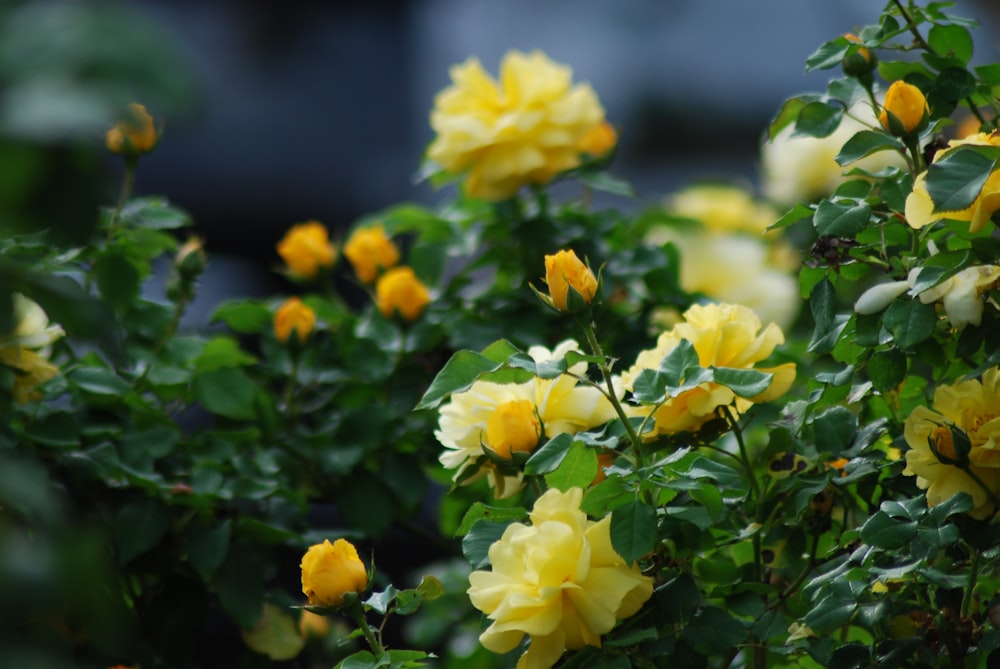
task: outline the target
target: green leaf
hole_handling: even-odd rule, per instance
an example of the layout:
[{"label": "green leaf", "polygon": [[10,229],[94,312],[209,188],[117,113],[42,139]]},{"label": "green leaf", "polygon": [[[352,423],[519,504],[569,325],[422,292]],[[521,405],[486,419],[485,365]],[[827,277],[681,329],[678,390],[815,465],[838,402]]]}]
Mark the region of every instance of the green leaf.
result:
[{"label": "green leaf", "polygon": [[907,373],[907,356],[895,347],[887,350],[874,352],[869,359],[867,365],[868,376],[876,390],[883,393],[892,391],[901,384]]},{"label": "green leaf", "polygon": [[682,338],[669,353],[664,356],[656,370],[645,369],[637,376],[633,386],[633,396],[637,401],[654,403],[661,401],[665,396],[674,397],[706,381],[711,380],[711,372],[700,367],[698,355],[692,343]]},{"label": "green leaf", "polygon": [[905,147],[898,139],[884,132],[869,130],[862,130],[851,137],[844,145],[834,159],[839,165],[844,166],[877,152],[887,150],[903,151]]},{"label": "green leaf", "polygon": [[911,294],[917,295],[941,283],[949,277],[972,264],[974,258],[968,248],[949,251],[945,251],[931,256],[925,260],[918,270],[911,289]]},{"label": "green leaf", "polygon": [[629,182],[614,176],[604,170],[582,170],[576,174],[577,179],[584,185],[596,191],[603,192],[629,198],[636,198],[635,190]]},{"label": "green leaf", "polygon": [[489,564],[488,554],[490,547],[500,539],[510,523],[493,522],[486,520],[479,520],[474,523],[472,527],[462,540],[462,546],[463,554],[473,569],[481,569]]},{"label": "green leaf", "polygon": [[932,49],[938,56],[956,58],[964,64],[969,62],[973,54],[973,39],[968,29],[962,26],[953,24],[935,24],[929,31],[927,40]]},{"label": "green leaf", "polygon": [[463,391],[469,387],[480,377],[486,373],[494,371],[502,367],[505,361],[513,355],[522,352],[504,339],[492,344],[482,353],[466,350],[456,352],[435,377],[417,405],[415,409],[431,409],[436,407],[450,394]]},{"label": "green leaf", "polygon": [[916,536],[918,521],[911,521],[899,520],[892,518],[881,510],[870,516],[861,529],[861,537],[868,544],[879,548],[888,549],[900,548],[908,544]]},{"label": "green leaf", "polygon": [[211,319],[213,323],[222,322],[235,331],[242,334],[258,334],[268,330],[272,327],[274,316],[271,310],[257,302],[248,300],[231,302],[220,305],[215,311]]},{"label": "green leaf", "polygon": [[160,197],[133,198],[123,207],[120,219],[122,224],[127,227],[140,227],[156,229],[173,229],[190,226],[192,222],[190,215],[178,208],[171,206],[166,198]]},{"label": "green leaf", "polygon": [[25,436],[37,442],[48,446],[59,447],[78,447],[81,442],[81,428],[77,416],[72,413],[64,411],[57,411],[30,422],[25,429]]},{"label": "green leaf", "polygon": [[652,507],[639,500],[634,499],[627,504],[612,511],[610,527],[611,540],[613,548],[625,562],[630,564],[652,551],[656,540],[657,528],[656,510]]},{"label": "green leaf", "polygon": [[871,218],[871,206],[866,202],[822,200],[819,205],[814,216],[814,226],[819,234],[840,237],[847,237],[852,238],[869,226]]},{"label": "green leaf", "polygon": [[829,69],[839,65],[843,60],[849,49],[849,43],[844,37],[840,37],[824,43],[815,51],[806,58],[806,70],[808,71]]},{"label": "green leaf", "polygon": [[843,406],[832,406],[825,410],[814,418],[812,423],[816,447],[821,451],[838,454],[850,446],[857,431],[858,425],[857,419],[849,409]]},{"label": "green leaf", "polygon": [[525,473],[529,475],[540,475],[552,472],[563,462],[573,443],[573,436],[568,433],[561,433],[544,444],[541,448],[534,452],[525,464]]},{"label": "green leaf", "polygon": [[499,507],[487,505],[481,502],[475,502],[464,515],[460,525],[455,534],[459,536],[464,535],[469,532],[477,521],[483,520],[501,523],[519,522],[528,519],[528,512],[521,507]]},{"label": "green leaf", "polygon": [[768,230],[772,230],[787,227],[812,216],[814,212],[813,208],[804,204],[797,204],[768,227]]},{"label": "green leaf", "polygon": [[925,340],[933,334],[937,320],[936,312],[933,304],[925,304],[914,298],[913,300],[895,300],[884,312],[882,321],[885,328],[891,332],[897,347],[901,349],[907,349]]},{"label": "green leaf", "polygon": [[682,637],[696,649],[703,654],[712,657],[719,657],[727,655],[727,651],[741,645],[747,638],[748,630],[741,622],[722,609],[711,606],[706,606],[700,610],[683,630]]},{"label": "green leaf", "polygon": [[185,536],[184,543],[188,561],[203,580],[208,582],[223,562],[228,554],[232,521],[226,520],[214,527],[199,524],[192,526]]},{"label": "green leaf", "polygon": [[801,109],[796,120],[793,136],[804,136],[820,138],[826,137],[833,133],[839,126],[842,120],[844,112],[843,106],[839,104],[832,104],[819,101],[815,101],[807,104]]},{"label": "green leaf", "polygon": [[714,382],[728,387],[737,395],[741,397],[750,398],[764,392],[772,384],[773,374],[752,369],[724,368],[712,368],[712,374]]},{"label": "green leaf", "polygon": [[100,367],[80,367],[68,373],[67,377],[71,384],[90,394],[109,396],[124,396],[130,394],[133,387],[109,369]]},{"label": "green leaf", "polygon": [[819,634],[839,628],[849,622],[858,606],[855,602],[843,600],[831,595],[820,600],[805,616],[804,623]]},{"label": "green leaf", "polygon": [[253,420],[257,414],[254,399],[256,387],[252,380],[241,368],[225,368],[201,374],[195,377],[194,388],[194,398],[212,413],[236,420]]},{"label": "green leaf", "polygon": [[714,522],[718,521],[723,509],[723,494],[716,484],[706,482],[689,491],[690,497],[703,506]]},{"label": "green leaf", "polygon": [[970,206],[979,195],[989,176],[996,168],[1000,150],[961,146],[950,151],[943,157],[929,166],[926,175],[926,187],[933,203],[935,212],[945,212],[960,211]]},{"label": "green leaf", "polygon": [[297,656],[304,648],[305,640],[299,632],[297,623],[286,611],[272,604],[265,604],[260,618],[252,628],[242,632],[242,637],[247,646],[255,652],[266,656],[273,661],[287,661]]},{"label": "green leaf", "polygon": [[100,255],[96,260],[92,271],[100,294],[107,302],[120,311],[124,310],[133,303],[139,294],[140,286],[140,277],[134,265],[122,254],[112,251]]},{"label": "green leaf", "polygon": [[595,450],[587,447],[579,441],[573,441],[571,446],[564,459],[555,470],[545,475],[546,482],[550,487],[565,491],[575,487],[585,488],[591,484],[597,475],[599,466]]},{"label": "green leaf", "polygon": [[238,341],[230,337],[218,336],[208,341],[194,362],[195,368],[198,373],[212,372],[221,369],[255,364],[257,359],[241,349]]},{"label": "green leaf", "polygon": [[166,508],[160,500],[144,496],[133,496],[120,506],[115,517],[115,533],[117,541],[119,564],[123,565],[155,546],[166,533],[169,527],[170,517]]},{"label": "green leaf", "polygon": [[264,563],[264,555],[251,544],[235,542],[224,563],[215,573],[214,588],[223,609],[241,629],[251,629],[260,618],[264,603],[264,575],[268,570],[268,565]]},{"label": "green leaf", "polygon": [[802,108],[816,96],[803,96],[801,97],[794,97],[786,100],[768,127],[768,139],[772,140],[786,127],[795,121]]},{"label": "green leaf", "polygon": [[384,662],[377,660],[371,652],[366,650],[361,650],[345,658],[335,666],[335,669],[378,669],[386,666]]}]

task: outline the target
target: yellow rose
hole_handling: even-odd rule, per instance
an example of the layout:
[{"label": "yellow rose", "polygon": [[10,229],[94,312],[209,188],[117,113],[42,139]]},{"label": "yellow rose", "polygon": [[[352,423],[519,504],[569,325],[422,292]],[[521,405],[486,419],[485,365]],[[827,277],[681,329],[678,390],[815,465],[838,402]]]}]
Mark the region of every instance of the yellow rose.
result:
[{"label": "yellow rose", "polygon": [[747,190],[736,186],[716,184],[700,184],[686,188],[670,197],[666,201],[666,208],[671,214],[698,221],[710,231],[716,233],[735,233],[740,232],[760,236],[766,233],[769,226],[780,218],[779,213],[771,206],[757,202]]},{"label": "yellow rose", "polygon": [[977,326],[981,324],[984,305],[983,295],[991,290],[1000,282],[1000,266],[992,265],[980,265],[966,268],[937,285],[919,294],[919,299],[924,303],[940,302],[947,318],[954,328],[961,329],[970,324]]},{"label": "yellow rose", "polygon": [[578,150],[582,153],[587,154],[593,157],[601,157],[608,153],[617,143],[617,133],[612,125],[605,120],[592,127],[581,139],[578,145]]},{"label": "yellow rose", "polygon": [[468,593],[473,605],[489,617],[492,623],[480,636],[482,645],[493,652],[504,653],[514,650],[526,634],[530,636],[530,645],[517,664],[518,669],[547,669],[555,664],[567,649],[580,649],[586,645],[601,646],[601,636],[611,631],[618,621],[634,615],[651,596],[653,589],[652,579],[642,574],[637,565],[628,565],[613,549],[610,537],[610,515],[598,522],[590,521],[580,509],[583,493],[579,487],[564,492],[552,488],[537,499],[530,515],[531,524],[512,523],[488,551],[493,570],[471,572]]},{"label": "yellow rose", "polygon": [[367,589],[369,580],[367,570],[353,545],[344,539],[338,539],[332,544],[328,540],[310,547],[301,560],[301,569],[302,591],[307,596],[309,605],[328,607],[334,607],[343,604],[345,593],[362,593]]},{"label": "yellow rose", "polygon": [[[917,487],[926,490],[927,504],[933,507],[960,492],[968,493],[973,499],[972,517],[988,520],[997,510],[995,500],[1000,493],[1000,369],[994,367],[984,373],[981,380],[972,379],[935,388],[932,408],[916,407],[904,422],[904,437],[910,449],[905,453],[906,465],[903,474],[917,476]],[[964,455],[958,451],[952,434],[953,428],[968,438],[969,452]],[[968,471],[959,466],[967,459]],[[933,443],[937,456],[931,448]]]},{"label": "yellow rose", "polygon": [[158,134],[154,126],[153,119],[146,109],[144,105],[133,103],[128,106],[126,117],[113,126],[106,134],[106,146],[112,152],[128,156],[133,156],[149,152],[154,148],[158,140]]},{"label": "yellow rose", "polygon": [[315,326],[316,316],[314,310],[304,303],[297,297],[290,297],[280,305],[275,314],[274,325],[274,332],[277,339],[282,343],[287,342],[294,330],[300,344],[305,342]]},{"label": "yellow rose", "polygon": [[529,400],[513,400],[497,406],[486,422],[486,444],[503,458],[511,459],[513,452],[531,452],[537,446],[541,432],[541,426],[535,411],[534,403]]},{"label": "yellow rose", "polygon": [[739,396],[729,387],[713,382],[707,382],[667,400],[653,411],[653,406],[637,406],[630,409],[634,416],[648,416],[651,412],[655,421],[651,435],[696,431],[715,416],[719,407],[732,405],[738,413],[743,413],[755,403],[769,401],[786,393],[795,378],[795,363],[786,363],[776,367],[758,368],[755,364],[770,356],[776,347],[784,342],[782,330],[772,323],[761,331],[761,323],[752,310],[742,305],[723,304],[693,305],[684,314],[685,321],[659,336],[656,348],[640,352],[635,363],[622,377],[623,387],[632,390],[635,379],[645,369],[658,369],[663,358],[683,340],[689,341],[697,353],[701,367],[711,366],[744,369],[750,369],[773,374],[770,386],[761,394],[748,398]]},{"label": "yellow rose", "polygon": [[389,269],[378,280],[376,284],[376,304],[381,313],[388,318],[398,312],[403,318],[409,321],[416,320],[423,312],[431,300],[428,288],[419,279],[410,267],[403,266]]},{"label": "yellow rose", "polygon": [[561,311],[567,311],[569,307],[569,289],[572,288],[588,304],[592,301],[597,291],[598,283],[596,278],[590,268],[580,260],[572,250],[560,250],[555,255],[545,255],[546,280],[553,305]]},{"label": "yellow rose", "polygon": [[900,79],[891,84],[886,94],[884,105],[879,117],[880,124],[888,131],[895,135],[902,136],[908,135],[920,129],[926,124],[929,114],[929,109],[925,96],[919,88]]},{"label": "yellow rose", "polygon": [[382,224],[359,229],[354,232],[344,246],[343,251],[350,262],[359,280],[364,283],[370,283],[374,281],[379,271],[394,267],[399,261],[399,252],[396,246],[386,235]]},{"label": "yellow rose", "polygon": [[287,266],[291,275],[304,279],[313,279],[321,269],[331,267],[336,259],[336,249],[329,240],[327,229],[318,221],[309,221],[291,227],[277,246],[277,251]]},{"label": "yellow rose", "polygon": [[[934,211],[934,205],[926,186],[926,172],[919,174],[914,181],[913,188],[906,200],[904,213],[908,224],[913,228],[919,229],[945,218],[969,222],[969,230],[973,233],[980,231],[1000,207],[1000,170],[995,170],[990,174],[977,197],[968,208],[957,211]],[[937,152],[932,162],[937,162],[956,148],[965,145],[1000,146],[1000,135],[995,131],[991,133],[979,133],[960,139],[950,141],[947,149]]]},{"label": "yellow rose", "polygon": [[556,174],[580,165],[581,140],[604,119],[604,111],[592,89],[586,84],[573,85],[571,69],[554,63],[539,51],[527,54],[511,50],[502,61],[499,81],[492,78],[474,58],[451,69],[452,85],[437,94],[430,121],[437,135],[428,148],[428,158],[453,174],[468,172],[465,187],[470,196],[496,201],[512,197],[523,185],[548,183]]},{"label": "yellow rose", "polygon": [[48,361],[51,344],[65,334],[60,325],[49,325],[48,316],[40,305],[16,292],[12,297],[13,317],[16,326],[7,336],[0,338],[0,363],[14,370],[15,376],[12,394],[17,402],[22,403],[41,398],[35,390],[39,385],[55,377],[58,373],[58,368]]},{"label": "yellow rose", "polygon": [[[468,390],[453,394],[448,403],[441,407],[438,429],[434,435],[445,448],[439,459],[444,468],[455,470],[453,481],[467,484],[486,476],[498,499],[511,496],[522,489],[522,475],[499,471],[496,465],[484,458],[483,444],[499,451],[489,437],[489,421],[502,406],[513,404],[524,409],[530,404],[532,419],[540,421],[546,440],[563,433],[574,434],[602,425],[615,417],[614,407],[598,389],[580,384],[575,376],[585,375],[587,365],[582,361],[570,368],[567,373],[553,379],[537,378],[522,384],[499,384],[483,381],[476,382]],[[576,341],[564,340],[552,352],[540,346],[529,347],[527,353],[537,363],[564,358],[569,351],[580,350]],[[510,431],[523,437],[518,442],[523,445],[530,439],[526,434],[533,426],[524,412],[520,414],[524,421]],[[481,467],[474,475],[467,472],[482,459]],[[537,442],[526,450],[532,450],[537,444]]]}]

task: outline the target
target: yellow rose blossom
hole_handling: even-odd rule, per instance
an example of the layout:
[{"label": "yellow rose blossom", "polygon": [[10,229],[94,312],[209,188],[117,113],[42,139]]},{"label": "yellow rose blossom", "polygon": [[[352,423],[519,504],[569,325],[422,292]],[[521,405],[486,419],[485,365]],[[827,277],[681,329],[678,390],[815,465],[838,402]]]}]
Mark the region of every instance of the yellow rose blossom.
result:
[{"label": "yellow rose blossom", "polygon": [[581,140],[604,119],[604,110],[588,84],[572,84],[572,69],[555,63],[539,51],[527,54],[512,50],[502,60],[499,82],[485,72],[478,60],[473,58],[451,69],[452,85],[437,94],[429,122],[437,135],[428,148],[428,158],[451,173],[467,173],[465,187],[470,196],[496,201],[512,197],[523,185],[548,183],[557,174],[580,165]]},{"label": "yellow rose blossom", "polygon": [[908,135],[918,130],[926,123],[929,113],[929,109],[925,96],[919,88],[901,80],[892,83],[886,93],[884,105],[879,117],[882,127],[893,134],[903,136]]},{"label": "yellow rose blossom", "polygon": [[384,316],[391,317],[394,313],[398,313],[405,319],[409,321],[417,320],[430,302],[430,294],[428,288],[424,285],[409,266],[389,268],[378,280],[376,284],[376,299],[377,307]]},{"label": "yellow rose blossom", "polygon": [[336,258],[336,249],[330,241],[326,227],[317,221],[309,221],[291,227],[277,246],[277,251],[287,266],[289,273],[296,277],[304,279],[313,279],[322,269],[332,267]]},{"label": "yellow rose blossom", "polygon": [[546,255],[544,259],[546,271],[545,279],[553,305],[561,311],[567,311],[569,307],[569,289],[572,288],[588,304],[592,301],[597,291],[598,283],[596,278],[588,266],[576,256],[575,252],[571,250],[561,250],[553,255]]},{"label": "yellow rose blossom", "polygon": [[[912,228],[919,229],[945,218],[962,221],[968,221],[970,232],[975,233],[979,231],[990,221],[993,214],[1000,209],[1000,170],[994,170],[989,176],[975,200],[967,208],[956,211],[934,211],[934,205],[926,186],[926,171],[918,175],[914,181],[912,192],[908,196],[905,203],[905,218]],[[960,139],[950,141],[948,147],[936,153],[932,161],[936,163],[951,152],[964,145],[989,146],[1000,147],[1000,134],[995,131],[991,133],[979,133]]]},{"label": "yellow rose blossom", "polygon": [[581,139],[578,145],[579,152],[595,157],[602,157],[614,148],[617,143],[618,139],[616,130],[610,123],[605,120],[592,127]]},{"label": "yellow rose blossom", "polygon": [[640,352],[635,363],[622,377],[623,388],[632,390],[635,379],[645,369],[657,369],[663,358],[683,340],[689,341],[698,355],[700,365],[744,369],[750,369],[773,374],[770,386],[763,392],[751,398],[738,397],[729,387],[713,382],[707,382],[667,400],[653,411],[653,406],[637,406],[630,409],[634,416],[648,416],[651,411],[654,419],[653,435],[696,431],[706,422],[714,418],[719,407],[732,405],[737,413],[743,413],[755,403],[769,401],[786,393],[795,379],[795,364],[787,363],[775,367],[759,368],[754,365],[770,356],[776,347],[785,341],[781,329],[772,323],[762,330],[760,321],[751,309],[742,305],[710,304],[693,306],[684,313],[685,321],[659,336],[656,348]]},{"label": "yellow rose blossom", "polygon": [[530,636],[530,645],[518,662],[517,669],[547,669],[555,664],[565,651],[601,645],[601,636],[611,631],[618,621],[634,615],[651,596],[653,589],[652,579],[642,574],[637,565],[628,565],[613,549],[610,537],[610,515],[595,523],[580,510],[583,493],[579,487],[563,492],[553,488],[537,499],[530,515],[531,524],[512,523],[489,549],[492,571],[476,571],[470,574],[468,594],[473,605],[488,616],[492,623],[480,636],[482,645],[493,652],[504,653],[514,650],[526,634]]},{"label": "yellow rose blossom", "polygon": [[315,326],[316,316],[314,310],[304,303],[297,297],[290,297],[280,305],[275,314],[274,325],[274,332],[277,339],[283,343],[287,342],[294,331],[300,344],[305,342]]},{"label": "yellow rose blossom", "polygon": [[151,116],[143,104],[133,103],[128,106],[125,118],[120,121],[107,131],[105,140],[106,146],[110,151],[127,156],[134,156],[151,151],[155,146],[159,138]]},{"label": "yellow rose blossom", "polygon": [[0,363],[14,370],[15,376],[12,394],[17,402],[23,403],[40,398],[40,394],[34,390],[41,384],[55,377],[58,373],[58,368],[50,362],[51,344],[66,334],[60,325],[50,324],[47,315],[40,305],[19,293],[15,293],[12,297],[13,319],[16,326],[7,336],[0,338]]},{"label": "yellow rose blossom", "polygon": [[981,324],[984,305],[983,295],[988,292],[1000,282],[1000,266],[992,265],[982,265],[965,268],[936,286],[920,293],[918,298],[925,304],[940,302],[948,320],[954,328],[961,329],[970,324],[977,326]]},{"label": "yellow rose blossom", "polygon": [[740,232],[758,236],[766,233],[769,226],[779,219],[780,215],[772,206],[757,202],[747,190],[734,185],[714,184],[699,184],[684,189],[668,198],[665,204],[668,211],[674,215],[696,220],[711,232],[720,233],[735,233]]},{"label": "yellow rose blossom", "polygon": [[514,400],[497,406],[486,422],[486,444],[501,457],[511,459],[513,452],[531,452],[537,446],[541,432],[541,425],[535,411],[535,404],[529,400]]},{"label": "yellow rose blossom", "polygon": [[[905,453],[906,465],[903,474],[917,476],[917,486],[926,491],[928,505],[935,506],[963,491],[973,498],[972,517],[988,520],[997,510],[996,498],[1000,493],[1000,369],[994,367],[984,373],[981,380],[970,379],[936,387],[931,408],[917,406],[904,422],[904,437],[910,449]],[[968,440],[969,453],[961,453],[955,442],[954,429]],[[968,471],[962,468],[966,463]]]},{"label": "yellow rose blossom", "polygon": [[342,606],[346,593],[363,593],[367,588],[369,579],[366,567],[360,558],[355,547],[345,539],[337,539],[333,544],[328,540],[310,547],[301,560],[301,570],[302,592],[307,596],[309,605],[328,607]]},{"label": "yellow rose blossom", "polygon": [[[522,489],[522,476],[500,471],[495,464],[484,457],[484,445],[496,449],[491,442],[488,429],[490,420],[500,407],[514,403],[523,408],[530,404],[533,408],[532,415],[543,429],[542,435],[546,440],[563,433],[575,434],[604,424],[615,417],[614,408],[604,395],[595,388],[579,384],[572,375],[586,374],[586,362],[581,362],[568,369],[569,373],[550,379],[537,378],[521,384],[500,384],[483,381],[476,382],[468,390],[452,395],[449,402],[441,407],[438,429],[434,435],[445,448],[439,459],[444,468],[456,470],[452,480],[468,484],[486,475],[497,498],[509,497]],[[579,350],[578,344],[571,339],[560,343],[552,352],[538,345],[528,349],[528,355],[537,363],[564,358],[569,351]],[[482,459],[481,466],[473,476],[467,476],[469,469]],[[518,430],[521,434],[532,424],[523,424]],[[526,420],[526,411],[520,414]]]},{"label": "yellow rose blossom", "polygon": [[374,281],[380,271],[388,269],[396,265],[400,258],[399,250],[385,232],[384,227],[380,224],[356,230],[344,245],[343,252],[351,264],[359,280],[363,283],[370,283]]}]

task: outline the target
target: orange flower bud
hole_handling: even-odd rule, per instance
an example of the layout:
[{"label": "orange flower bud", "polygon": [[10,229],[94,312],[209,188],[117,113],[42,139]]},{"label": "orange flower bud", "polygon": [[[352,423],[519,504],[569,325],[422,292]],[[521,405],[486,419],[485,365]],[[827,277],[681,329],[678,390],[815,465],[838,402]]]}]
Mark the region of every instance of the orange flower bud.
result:
[{"label": "orange flower bud", "polygon": [[919,88],[903,81],[899,80],[892,83],[886,94],[884,106],[879,118],[881,125],[888,131],[897,136],[905,136],[921,129],[926,125],[929,115],[929,109],[925,96]]},{"label": "orange flower bud", "polygon": [[571,287],[588,305],[592,301],[597,291],[598,284],[595,275],[576,255],[573,250],[561,250],[554,255],[545,255],[546,279],[553,306],[562,311],[568,311],[569,291]]},{"label": "orange flower bud", "polygon": [[537,446],[541,433],[541,425],[535,405],[530,400],[513,400],[498,405],[486,422],[486,439],[488,446],[503,458],[512,459],[512,452],[531,452]]},{"label": "orange flower bud", "polygon": [[144,106],[137,103],[133,103],[128,106],[127,115],[106,132],[106,146],[112,152],[128,156],[134,156],[146,153],[152,150],[158,142],[159,137],[153,123],[153,119]]},{"label": "orange flower bud", "polygon": [[367,589],[369,580],[367,569],[359,557],[356,548],[345,539],[338,539],[333,544],[328,540],[310,547],[301,560],[301,569],[302,591],[307,597],[310,605],[330,607],[341,606],[344,602],[344,596],[348,593],[362,593]]},{"label": "orange flower bud", "polygon": [[291,297],[284,302],[275,313],[274,328],[275,336],[282,344],[288,341],[294,329],[301,344],[305,342],[316,324],[316,316],[314,311],[297,297]]},{"label": "orange flower bud", "polygon": [[413,321],[421,315],[430,301],[430,294],[428,289],[419,279],[410,267],[403,266],[389,269],[378,280],[376,284],[376,304],[381,313],[388,318],[398,312],[405,320]]},{"label": "orange flower bud", "polygon": [[277,246],[277,251],[286,264],[290,273],[298,278],[313,279],[321,269],[331,267],[336,259],[336,250],[329,240],[327,229],[318,221],[309,221],[292,226]]},{"label": "orange flower bud", "polygon": [[350,262],[359,280],[364,283],[370,283],[374,281],[379,271],[394,267],[399,261],[399,252],[392,240],[388,238],[382,225],[377,225],[356,230],[344,246],[344,254]]}]

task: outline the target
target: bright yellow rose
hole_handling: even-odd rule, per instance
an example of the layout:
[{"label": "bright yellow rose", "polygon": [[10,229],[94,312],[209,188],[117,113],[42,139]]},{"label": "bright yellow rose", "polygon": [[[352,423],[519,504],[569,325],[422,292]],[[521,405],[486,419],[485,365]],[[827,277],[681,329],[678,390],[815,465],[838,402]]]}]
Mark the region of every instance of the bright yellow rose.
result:
[{"label": "bright yellow rose", "polygon": [[430,301],[430,294],[428,288],[423,284],[410,267],[403,266],[389,269],[378,280],[376,284],[376,304],[381,313],[386,317],[391,317],[394,313],[398,313],[405,319],[409,321],[416,320],[423,313]]},{"label": "bright yellow rose", "polygon": [[287,266],[290,274],[301,279],[313,279],[321,269],[332,267],[336,258],[336,249],[330,241],[326,227],[317,221],[309,221],[291,227],[277,246],[277,251]]},{"label": "bright yellow rose", "polygon": [[[980,231],[990,220],[993,214],[1000,209],[1000,170],[995,170],[988,177],[979,194],[969,207],[958,211],[934,211],[934,205],[926,186],[926,172],[919,174],[914,181],[913,188],[906,200],[904,212],[907,222],[912,228],[919,229],[945,218],[969,222],[969,230],[973,233]],[[995,132],[989,133],[979,133],[960,139],[950,141],[948,148],[938,151],[932,162],[937,162],[950,152],[963,145],[1000,146],[1000,133]]]},{"label": "bright yellow rose", "polygon": [[[903,474],[916,476],[918,488],[925,489],[928,505],[934,506],[961,492],[969,493],[973,500],[973,509],[969,512],[974,518],[989,519],[998,510],[995,501],[1000,492],[1000,369],[994,367],[984,373],[981,380],[972,379],[937,387],[933,399],[933,409],[918,406],[904,422],[904,436],[910,450],[905,453],[906,465]],[[963,460],[954,443],[952,428],[964,434],[971,448],[965,456],[968,460],[968,472],[956,464]],[[931,448],[931,443],[947,463],[935,455]],[[981,481],[981,486],[969,472]]]},{"label": "bright yellow rose", "polygon": [[[466,391],[453,394],[448,403],[441,407],[438,430],[434,434],[445,449],[438,459],[445,468],[456,470],[452,480],[466,484],[486,476],[498,499],[511,496],[522,489],[522,476],[501,471],[484,456],[483,445],[500,452],[489,432],[489,422],[501,407],[512,405],[520,408],[519,417],[524,421],[509,429],[523,447],[530,439],[527,433],[535,427],[531,420],[538,420],[544,428],[543,436],[548,440],[562,433],[575,434],[604,424],[615,417],[614,408],[604,395],[595,388],[579,384],[572,375],[585,375],[587,365],[583,361],[570,368],[569,373],[553,379],[536,379],[520,384],[498,384],[479,380]],[[564,358],[569,351],[580,350],[576,341],[566,340],[550,351],[541,346],[529,347],[528,354],[537,363]],[[483,460],[477,473],[467,478],[467,469],[476,466],[478,460]],[[536,438],[536,443],[524,448],[524,452],[532,451],[540,440]],[[527,418],[527,405],[532,406],[531,419]],[[509,451],[501,454],[509,458]]]},{"label": "bright yellow rose", "polygon": [[486,444],[501,457],[511,459],[513,452],[531,452],[537,446],[541,432],[541,425],[535,410],[534,402],[528,400],[514,400],[497,406],[486,422]]},{"label": "bright yellow rose", "polygon": [[128,106],[126,117],[114,125],[106,134],[106,146],[112,152],[128,156],[134,156],[152,151],[159,139],[152,117],[147,111],[144,105],[133,103]]},{"label": "bright yellow rose", "polygon": [[601,636],[611,631],[618,621],[634,615],[651,596],[653,589],[652,579],[642,574],[637,564],[629,565],[613,550],[610,537],[610,515],[594,523],[580,509],[583,493],[579,487],[565,492],[553,488],[538,498],[530,515],[531,524],[512,523],[488,552],[493,571],[476,571],[470,574],[469,598],[474,606],[488,616],[492,623],[480,636],[482,645],[493,652],[504,653],[514,650],[526,634],[530,636],[530,645],[518,662],[517,669],[547,669],[555,664],[566,650],[580,649],[587,645],[601,647]]},{"label": "bright yellow rose", "polygon": [[316,316],[314,310],[304,303],[297,297],[290,297],[281,304],[275,313],[274,326],[274,332],[277,339],[282,343],[286,343],[294,331],[300,344],[305,342],[315,326]]},{"label": "bright yellow rose", "polygon": [[640,352],[635,363],[622,377],[623,387],[632,390],[635,379],[645,369],[658,369],[661,360],[676,347],[681,340],[688,340],[697,352],[700,365],[744,369],[750,369],[773,374],[770,386],[757,396],[746,398],[738,396],[729,387],[713,382],[707,382],[667,400],[653,411],[653,406],[636,406],[629,409],[634,416],[648,416],[651,412],[655,421],[651,435],[696,431],[705,423],[715,417],[718,407],[732,406],[737,413],[743,413],[755,403],[769,401],[786,393],[795,379],[795,363],[786,363],[776,367],[760,368],[755,365],[770,356],[776,347],[785,341],[781,329],[772,323],[761,331],[761,323],[752,310],[742,305],[722,304],[693,305],[684,314],[685,321],[659,336],[656,348]]},{"label": "bright yellow rose", "polygon": [[17,402],[23,403],[40,398],[40,394],[35,391],[37,386],[55,377],[58,373],[58,368],[49,362],[51,344],[64,335],[64,330],[58,325],[50,325],[47,315],[40,305],[16,292],[12,297],[13,317],[16,326],[7,336],[0,338],[0,363],[14,370],[15,378],[12,393]]},{"label": "bright yellow rose", "polygon": [[386,234],[383,226],[379,224],[356,230],[343,247],[343,252],[351,264],[359,280],[363,283],[370,283],[374,281],[380,271],[388,269],[396,265],[399,261],[400,255],[396,246]]},{"label": "bright yellow rose", "polygon": [[572,69],[556,64],[539,51],[527,54],[512,50],[503,58],[499,82],[485,72],[478,60],[473,58],[451,69],[452,85],[437,94],[430,121],[437,135],[428,149],[428,158],[453,174],[467,172],[466,191],[474,197],[495,201],[513,197],[523,185],[548,183],[557,173],[580,166],[581,140],[604,119],[604,111],[591,87],[585,84],[572,85]]},{"label": "bright yellow rose", "polygon": [[608,153],[617,143],[618,139],[616,130],[610,123],[605,120],[591,128],[581,139],[578,145],[578,150],[582,153],[587,154],[593,157],[601,157]]},{"label": "bright yellow rose", "polygon": [[926,124],[929,114],[929,109],[925,96],[919,88],[900,79],[891,84],[886,94],[884,105],[879,117],[882,127],[893,134],[901,136],[908,135],[918,130]]},{"label": "bright yellow rose", "polygon": [[337,539],[333,544],[328,540],[310,547],[301,560],[301,569],[302,591],[307,596],[309,605],[328,607],[343,605],[345,593],[362,593],[368,588],[369,578],[367,570],[360,558],[355,547],[345,539]]},{"label": "bright yellow rose", "polygon": [[588,305],[592,301],[597,291],[598,283],[596,277],[587,265],[577,257],[573,250],[560,250],[555,255],[545,255],[546,281],[553,306],[562,311],[567,311],[569,307],[569,290],[572,287]]}]

